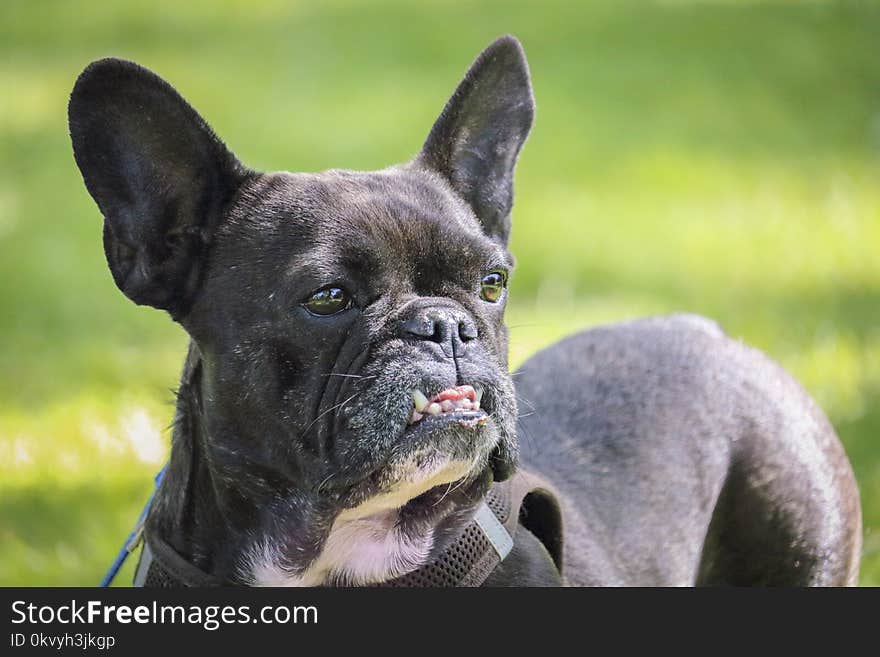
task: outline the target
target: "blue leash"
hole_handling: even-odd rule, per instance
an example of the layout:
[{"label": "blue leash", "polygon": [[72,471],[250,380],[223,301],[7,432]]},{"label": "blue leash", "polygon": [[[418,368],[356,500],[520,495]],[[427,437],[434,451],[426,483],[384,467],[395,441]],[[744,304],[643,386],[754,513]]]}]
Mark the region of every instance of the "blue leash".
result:
[{"label": "blue leash", "polygon": [[117,556],[100,583],[100,587],[109,587],[128,557],[137,547],[140,543],[143,536],[145,519],[152,503],[155,493],[161,482],[167,468],[167,464],[154,476],[154,489],[142,510],[134,527],[130,533]]}]

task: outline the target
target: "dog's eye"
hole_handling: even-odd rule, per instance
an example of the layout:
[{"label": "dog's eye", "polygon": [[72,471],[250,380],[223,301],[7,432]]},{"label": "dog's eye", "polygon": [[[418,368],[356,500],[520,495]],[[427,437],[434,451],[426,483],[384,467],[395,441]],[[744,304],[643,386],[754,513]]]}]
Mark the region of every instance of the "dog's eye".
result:
[{"label": "dog's eye", "polygon": [[320,316],[326,316],[335,314],[346,310],[351,304],[351,300],[349,294],[343,289],[337,286],[330,285],[320,289],[313,293],[307,300],[302,303],[306,310],[312,314]]},{"label": "dog's eye", "polygon": [[497,270],[488,273],[482,279],[480,296],[483,300],[494,303],[498,302],[501,298],[507,282],[507,276],[505,271]]}]

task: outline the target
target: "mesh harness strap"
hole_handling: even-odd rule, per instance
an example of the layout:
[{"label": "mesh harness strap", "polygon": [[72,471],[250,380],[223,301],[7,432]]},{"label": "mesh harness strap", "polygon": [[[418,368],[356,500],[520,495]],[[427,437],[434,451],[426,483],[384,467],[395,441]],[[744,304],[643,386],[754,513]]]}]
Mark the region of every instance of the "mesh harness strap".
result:
[{"label": "mesh harness strap", "polygon": [[[464,529],[457,540],[432,562],[399,577],[379,584],[378,587],[409,587],[413,588],[436,587],[476,587],[481,585],[512,548],[512,531],[508,522],[511,516],[510,489],[508,482],[494,484],[472,520]],[[505,543],[503,554],[493,546],[490,533],[497,537],[499,528],[503,532],[509,544]],[[484,528],[488,526],[489,532]]]},{"label": "mesh harness strap", "polygon": [[[552,491],[544,482],[530,474],[520,471],[510,480],[494,484],[472,519],[454,542],[432,562],[400,577],[375,585],[379,587],[477,587],[484,583],[493,570],[511,551],[519,517],[519,511],[525,497],[531,492],[539,489]],[[228,584],[205,573],[188,562],[163,540],[147,532],[134,579],[134,586],[157,587],[186,587],[219,586]]]}]

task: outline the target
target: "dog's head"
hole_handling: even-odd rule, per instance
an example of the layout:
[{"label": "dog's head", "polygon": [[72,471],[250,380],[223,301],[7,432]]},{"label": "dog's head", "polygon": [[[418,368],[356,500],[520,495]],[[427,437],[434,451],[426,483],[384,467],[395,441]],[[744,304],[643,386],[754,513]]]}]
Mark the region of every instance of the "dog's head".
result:
[{"label": "dog's head", "polygon": [[406,506],[416,515],[436,514],[485,490],[492,478],[505,479],[515,466],[515,397],[506,362],[507,334],[502,321],[512,261],[507,249],[515,162],[532,122],[534,107],[526,62],[518,41],[507,36],[491,44],[476,60],[435,123],[420,153],[411,162],[376,172],[330,171],[314,174],[258,173],[242,165],[171,86],[149,71],[127,61],[103,60],[91,64],[76,82],[68,111],[75,157],[89,191],[104,216],[104,247],[115,283],[132,301],[168,311],[191,335],[201,362],[200,401],[214,474],[245,498],[262,488],[294,490],[345,514],[367,505],[372,511]]}]

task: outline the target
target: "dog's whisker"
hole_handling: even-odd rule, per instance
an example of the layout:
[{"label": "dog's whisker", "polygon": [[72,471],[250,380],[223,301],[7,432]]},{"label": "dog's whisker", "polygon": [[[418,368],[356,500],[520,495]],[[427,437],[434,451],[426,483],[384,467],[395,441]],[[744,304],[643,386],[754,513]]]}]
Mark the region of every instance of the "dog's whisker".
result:
[{"label": "dog's whisker", "polygon": [[526,328],[545,327],[550,325],[549,323],[537,322],[535,323],[525,323],[521,324],[509,325],[507,327],[509,330],[522,328]]},{"label": "dog's whisker", "polygon": [[328,373],[323,375],[329,377],[339,377],[360,379],[364,380],[377,378],[379,375],[363,375],[340,373]]},{"label": "dog's whisker", "polygon": [[524,397],[519,394],[515,394],[518,401],[524,404],[528,407],[533,411],[537,410],[534,404]]},{"label": "dog's whisker", "polygon": [[453,485],[456,482],[450,482],[450,483],[443,495],[435,502],[433,506],[439,505],[448,495],[464,485],[467,480],[466,478],[462,478],[454,488]]},{"label": "dog's whisker", "polygon": [[446,497],[450,492],[452,487],[455,482],[449,482],[449,483],[446,490],[443,494],[432,506],[436,506],[440,504]]},{"label": "dog's whisker", "polygon": [[325,485],[329,483],[332,479],[333,478],[333,474],[331,473],[321,481],[318,485],[316,489],[319,494],[324,489]]},{"label": "dog's whisker", "polygon": [[336,411],[342,408],[342,407],[360,394],[360,392],[356,392],[342,402],[334,405],[322,412],[309,423],[303,431],[303,436],[305,436],[309,431],[318,421],[329,413]]},{"label": "dog's whisker", "polygon": [[537,449],[537,444],[534,439],[530,431],[525,427],[521,427],[517,434],[518,438],[522,439],[526,442],[533,448]]}]

